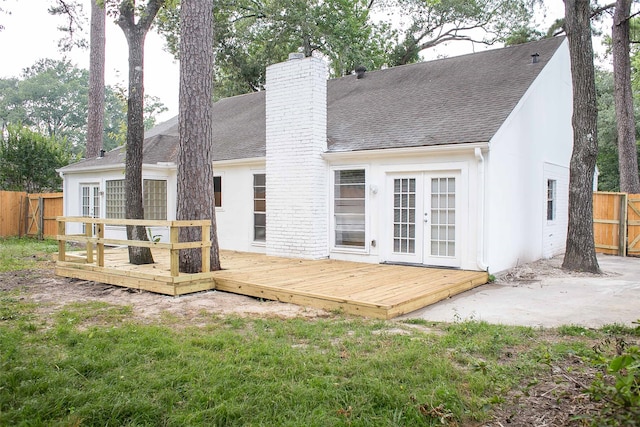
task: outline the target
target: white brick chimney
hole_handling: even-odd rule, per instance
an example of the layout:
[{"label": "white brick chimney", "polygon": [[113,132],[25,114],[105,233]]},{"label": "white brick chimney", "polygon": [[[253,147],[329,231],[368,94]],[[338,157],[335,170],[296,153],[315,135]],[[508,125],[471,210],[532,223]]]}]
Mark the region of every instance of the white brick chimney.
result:
[{"label": "white brick chimney", "polygon": [[266,72],[266,255],[315,259],[328,257],[327,166],[321,155],[327,150],[327,108],[326,101],[327,75],[326,66],[322,60],[311,57],[302,58],[296,54],[291,54],[288,61],[270,66]]}]

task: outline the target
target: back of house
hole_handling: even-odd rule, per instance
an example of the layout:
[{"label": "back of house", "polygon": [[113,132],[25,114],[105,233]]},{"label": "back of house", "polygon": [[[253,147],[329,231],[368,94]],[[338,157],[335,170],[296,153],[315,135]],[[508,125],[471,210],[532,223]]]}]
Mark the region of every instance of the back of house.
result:
[{"label": "back of house", "polygon": [[[266,91],[219,100],[214,107],[214,165],[218,235],[221,248],[290,257],[327,258],[378,263],[402,263],[498,272],[512,266],[563,252],[566,234],[569,162],[572,144],[572,93],[567,43],[563,36],[526,44],[365,73],[326,81],[326,66],[320,59],[292,56],[290,60],[268,67]],[[124,151],[120,147],[97,159],[88,159],[61,169],[65,188],[65,214],[124,219]],[[145,140],[143,175],[145,217],[149,219],[175,219],[178,130],[176,117],[149,132]],[[123,233],[122,227],[112,227],[107,233]]]}]

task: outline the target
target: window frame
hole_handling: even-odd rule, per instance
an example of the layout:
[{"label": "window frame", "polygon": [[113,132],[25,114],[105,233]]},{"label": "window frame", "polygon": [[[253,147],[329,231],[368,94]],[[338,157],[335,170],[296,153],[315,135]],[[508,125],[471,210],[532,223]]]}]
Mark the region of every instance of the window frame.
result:
[{"label": "window frame", "polygon": [[[109,179],[105,180],[105,206],[104,213],[106,219],[124,219],[126,218],[125,179],[121,178],[122,179]],[[118,186],[114,185],[114,188],[109,188],[111,187],[110,183],[119,183]],[[120,190],[114,196],[113,189]],[[118,205],[118,201],[122,201],[121,205]],[[117,211],[115,216],[113,215],[113,211]],[[115,200],[111,200],[115,198]]]},{"label": "window frame", "polygon": [[[370,251],[369,214],[369,199],[370,195],[369,170],[368,165],[356,164],[350,165],[342,165],[338,167],[332,167],[330,173],[330,214],[331,252],[351,253],[366,254]],[[363,211],[362,215],[363,223],[363,246],[341,245],[337,244],[336,201],[336,174],[343,171],[364,171],[363,194]]]},{"label": "window frame", "polygon": [[546,195],[547,193],[546,202],[546,219],[548,222],[552,222],[556,220],[557,216],[557,180],[548,178],[547,181],[547,188]]},{"label": "window frame", "polygon": [[[256,245],[266,245],[266,178],[266,172],[254,171],[252,174],[252,222],[251,241]],[[264,188],[264,198],[256,198],[256,188]],[[264,204],[264,211],[256,211],[256,201],[262,201]],[[256,238],[257,234],[256,232],[259,227],[264,229],[264,238],[260,239]],[[261,215],[264,219],[264,225],[256,225],[256,215]],[[256,177],[261,176],[264,178],[264,185],[256,185]]]},{"label": "window frame", "polygon": [[[222,209],[223,207],[223,174],[214,174],[213,180],[214,192],[214,207],[218,210]],[[217,192],[216,191],[216,179],[219,180],[219,187]],[[216,197],[218,193],[220,195]]]},{"label": "window frame", "polygon": [[[145,220],[162,220],[166,221],[168,217],[168,211],[167,207],[168,203],[168,196],[167,192],[168,188],[168,184],[167,179],[156,178],[151,176],[150,178],[143,178],[143,200],[144,214]],[[153,208],[160,207],[164,207],[164,217],[158,218],[150,218],[150,212],[153,210],[151,206],[147,204],[150,196],[147,190],[147,182],[164,182],[164,205],[160,204],[152,206]]]}]

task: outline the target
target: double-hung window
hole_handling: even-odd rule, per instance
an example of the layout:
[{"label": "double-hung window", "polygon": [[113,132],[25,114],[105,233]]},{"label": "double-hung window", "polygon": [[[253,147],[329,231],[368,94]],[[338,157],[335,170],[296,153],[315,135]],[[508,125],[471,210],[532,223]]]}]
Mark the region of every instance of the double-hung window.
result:
[{"label": "double-hung window", "polygon": [[365,249],[365,206],[366,202],[365,183],[365,169],[351,169],[349,170],[338,170],[334,171],[334,213],[335,247]]},{"label": "double-hung window", "polygon": [[265,174],[254,174],[253,179],[254,209],[253,208],[254,222],[254,241],[259,242],[266,242],[266,178]]},{"label": "double-hung window", "polygon": [[548,179],[547,182],[547,220],[552,221],[556,219],[556,205],[557,201],[556,188],[556,180]]}]

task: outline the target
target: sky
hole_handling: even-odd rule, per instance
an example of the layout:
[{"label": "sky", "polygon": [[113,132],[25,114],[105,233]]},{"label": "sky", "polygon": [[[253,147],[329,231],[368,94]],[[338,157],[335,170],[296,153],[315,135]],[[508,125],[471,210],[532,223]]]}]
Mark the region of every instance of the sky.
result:
[{"label": "sky", "polygon": [[[63,34],[56,28],[65,23],[63,18],[49,15],[47,10],[54,0],[6,0],[0,4],[3,9],[10,11],[10,15],[0,14],[0,22],[6,28],[0,32],[0,78],[19,77],[23,69],[32,65],[38,60],[47,58],[60,59],[64,56],[58,49],[58,41]],[[179,65],[165,49],[164,39],[152,30],[147,37],[145,45],[145,94],[159,97],[169,110],[158,117],[159,122],[178,115]],[[121,30],[107,16],[106,37],[106,58],[105,79],[107,84],[125,87],[128,73],[126,40]],[[463,42],[454,42],[446,46],[440,46],[431,54],[435,56],[452,56],[479,50],[485,47]],[[550,23],[564,15],[564,2],[560,0],[545,0],[546,16],[536,18],[542,30]],[[75,49],[66,55],[77,67],[89,69],[89,50]],[[82,0],[87,21],[90,14],[90,0]],[[88,23],[84,27],[88,32]]]}]

